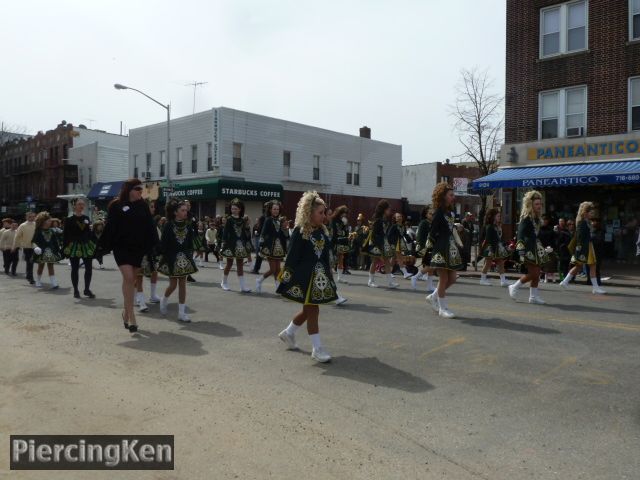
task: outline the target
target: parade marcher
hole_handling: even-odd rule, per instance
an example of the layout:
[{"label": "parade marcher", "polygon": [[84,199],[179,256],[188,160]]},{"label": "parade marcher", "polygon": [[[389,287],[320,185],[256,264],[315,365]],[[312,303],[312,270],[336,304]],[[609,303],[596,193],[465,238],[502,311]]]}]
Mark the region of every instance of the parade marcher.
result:
[{"label": "parade marcher", "polygon": [[[191,211],[192,206],[189,200],[183,200],[188,209],[187,220],[192,230],[193,246],[193,252],[200,252],[202,248],[201,241],[204,241],[204,238],[199,236],[198,231],[198,222],[196,218]],[[187,274],[186,281],[191,283],[196,282],[195,278],[191,274]]]},{"label": "parade marcher", "polygon": [[347,256],[350,250],[349,243],[348,220],[348,209],[346,205],[342,205],[335,210],[331,219],[331,230],[333,234],[333,242],[334,254],[337,260],[337,283],[342,282],[342,275],[349,274],[347,262]]},{"label": "parade marcher", "polygon": [[223,256],[221,255],[221,251],[223,240],[223,235],[227,219],[227,216],[221,217],[216,229],[216,247],[218,254],[217,256],[218,260],[219,269],[222,270],[224,269]]},{"label": "parade marcher", "polygon": [[268,260],[269,264],[269,270],[262,275],[259,275],[256,281],[256,292],[260,293],[262,289],[262,284],[266,278],[273,274],[276,282],[276,290],[278,286],[277,276],[280,271],[281,262],[285,256],[287,239],[286,226],[280,214],[281,210],[281,202],[274,200],[269,203],[266,217],[262,228],[260,240],[260,255]]},{"label": "parade marcher", "polygon": [[84,213],[86,206],[85,200],[81,198],[77,198],[73,203],[73,214],[65,219],[63,233],[64,256],[69,258],[71,269],[71,279],[74,292],[74,298],[80,298],[80,292],[78,288],[79,278],[80,261],[82,260],[84,264],[84,287],[83,294],[89,298],[96,298],[90,288],[92,277],[92,262],[96,249],[96,245],[91,230],[91,221]]},{"label": "parade marcher", "polygon": [[159,248],[160,256],[158,262],[158,271],[169,278],[169,284],[160,302],[160,310],[163,315],[167,313],[169,298],[178,286],[178,320],[187,323],[192,321],[186,311],[186,282],[189,275],[198,271],[193,259],[194,233],[189,216],[188,204],[184,201],[172,200],[167,203],[166,210],[167,222],[163,229]]},{"label": "parade marcher", "polygon": [[591,235],[589,225],[589,218],[594,209],[593,202],[582,202],[579,207],[576,219],[576,232],[569,249],[573,254],[571,261],[573,266],[564,279],[559,285],[567,290],[569,283],[585,265],[591,281],[593,294],[604,294],[607,292],[598,285],[596,274],[596,256],[593,244],[591,240]]},{"label": "parade marcher", "polygon": [[269,202],[266,202],[263,206],[262,214],[256,221],[253,227],[252,234],[253,232],[254,251],[256,252],[254,265],[250,273],[259,274],[262,262],[262,258],[259,253],[260,247],[260,238],[262,230],[266,216],[266,209],[268,208]]},{"label": "parade marcher", "polygon": [[248,253],[249,251],[249,255],[244,262],[245,264],[250,265],[252,264],[252,252],[254,251],[252,237],[252,228],[250,222],[250,218],[248,215],[244,215],[245,229],[245,235],[249,240],[246,246]]},{"label": "parade marcher", "polygon": [[551,223],[551,216],[544,214],[542,217],[542,223],[539,234],[539,238],[543,246],[546,249],[553,250],[548,253],[549,261],[543,266],[542,270],[544,274],[544,283],[553,283],[555,280],[555,275],[558,270],[558,257],[557,253],[558,249],[557,238],[558,236]]},{"label": "parade marcher", "polygon": [[20,224],[16,232],[12,249],[13,253],[18,253],[19,248],[23,250],[23,255],[26,265],[26,278],[29,283],[33,285],[35,282],[33,275],[33,253],[32,241],[35,231],[35,220],[36,216],[34,212],[26,212],[26,221]]},{"label": "parade marcher", "polygon": [[416,236],[416,256],[421,259],[421,268],[416,275],[411,276],[411,282],[413,290],[417,290],[417,281],[423,278],[427,283],[427,291],[431,293],[435,290],[433,283],[433,277],[436,271],[430,267],[431,259],[431,251],[427,249],[427,240],[431,227],[431,223],[433,215],[433,211],[430,204],[423,208],[421,215],[421,220],[418,226],[418,230]]},{"label": "parade marcher", "polygon": [[[160,302],[160,298],[157,294],[157,283],[158,279],[157,262],[157,252],[158,242],[144,255],[141,263],[141,267],[137,270],[136,279],[136,287],[135,302],[140,312],[144,313],[148,312],[149,308],[146,303],[144,292],[144,278],[150,278],[150,290],[149,303],[155,304]],[[162,217],[155,215],[157,210],[157,205],[155,201],[148,202],[149,210],[153,217],[158,239],[161,239],[161,230],[159,226],[159,222]]]},{"label": "parade marcher", "polygon": [[279,334],[279,338],[292,350],[297,349],[295,334],[298,328],[307,322],[307,330],[313,346],[311,357],[315,360],[323,363],[331,360],[330,354],[323,348],[319,333],[319,305],[332,302],[337,299],[336,286],[332,276],[330,261],[330,240],[324,223],[326,212],[326,205],[316,192],[305,192],[298,203],[294,231],[292,235],[285,265],[280,274],[281,283],[276,291],[285,298],[302,304],[302,311],[295,315],[289,326]]},{"label": "parade marcher", "polygon": [[393,216],[393,220],[388,234],[389,242],[395,250],[395,260],[397,263],[399,269],[405,279],[409,278],[413,275],[407,270],[405,263],[406,257],[411,257],[413,254],[411,247],[413,246],[413,240],[409,238],[404,223],[404,217],[401,213],[397,212]]},{"label": "parade marcher", "polygon": [[556,235],[556,240],[558,259],[558,268],[559,278],[564,278],[569,270],[571,254],[568,248],[571,242],[573,234],[569,229],[569,222],[574,225],[573,220],[567,221],[563,218],[559,218],[558,223],[555,229]]},{"label": "parade marcher", "polygon": [[103,233],[104,229],[104,220],[95,220],[92,226],[92,232],[93,240],[96,245],[96,249],[94,257],[98,262],[100,270],[104,269],[104,265],[103,261],[104,253],[100,247],[100,239]]},{"label": "parade marcher", "polygon": [[203,261],[207,246],[206,247],[205,231],[203,222],[197,222],[197,229],[196,233],[197,239],[196,245],[194,246],[195,258],[198,260],[197,265],[200,268],[204,266]]},{"label": "parade marcher", "polygon": [[222,237],[221,255],[226,259],[226,263],[221,284],[222,289],[226,291],[230,290],[228,283],[228,276],[235,260],[239,284],[240,284],[240,292],[247,293],[252,291],[245,286],[244,267],[244,263],[245,259],[250,257],[251,243],[250,229],[247,224],[247,220],[244,214],[245,208],[244,203],[236,198],[231,201],[230,208],[231,215],[227,218]]},{"label": "parade marcher", "polygon": [[17,275],[16,271],[19,260],[19,256],[18,252],[12,249],[18,227],[18,223],[12,219],[4,219],[3,222],[4,227],[0,235],[0,248],[3,254],[4,268],[5,274],[15,277]]},{"label": "parade marcher", "polygon": [[457,280],[457,272],[463,268],[463,260],[460,249],[462,245],[454,225],[455,221],[452,213],[455,197],[453,189],[449,184],[443,182],[436,185],[432,194],[432,205],[435,210],[427,242],[427,250],[431,250],[431,267],[436,269],[439,280],[437,290],[426,297],[434,311],[438,312],[439,316],[446,318],[455,318],[454,313],[449,310],[446,292]]},{"label": "parade marcher", "polygon": [[42,274],[46,265],[50,279],[51,290],[59,289],[58,281],[55,276],[54,264],[61,260],[64,256],[59,235],[54,232],[51,228],[51,217],[48,212],[44,211],[38,214],[35,221],[36,227],[32,242],[32,246],[34,253],[33,261],[38,264],[35,286],[41,289],[42,285],[41,280]]},{"label": "parade marcher", "polygon": [[384,264],[385,272],[388,277],[388,288],[396,288],[400,285],[393,281],[391,260],[397,255],[394,246],[390,244],[388,236],[391,226],[390,220],[391,216],[391,209],[387,200],[384,199],[379,201],[376,207],[372,221],[372,225],[369,231],[369,234],[365,242],[368,254],[373,258],[369,272],[368,286],[372,288],[377,288],[375,281],[375,276],[376,260],[381,260]]},{"label": "parade marcher", "polygon": [[596,270],[596,279],[599,286],[602,286],[601,271],[602,263],[605,252],[605,233],[600,218],[593,218],[591,222],[591,241],[593,245],[596,259],[595,272]]},{"label": "parade marcher", "polygon": [[138,328],[134,308],[134,296],[138,271],[141,267],[143,258],[158,242],[157,230],[147,202],[142,199],[143,186],[139,179],[133,178],[124,182],[118,196],[109,204],[105,228],[100,240],[100,246],[104,253],[113,251],[114,258],[122,276],[122,287],[124,306],[122,317],[124,327],[131,332],[136,332]]},{"label": "parade marcher", "polygon": [[514,283],[508,287],[509,296],[516,301],[519,288],[530,281],[530,287],[529,304],[543,304],[547,303],[539,296],[538,287],[541,269],[549,260],[548,254],[552,251],[551,247],[545,248],[538,237],[541,225],[542,205],[542,195],[537,191],[528,191],[522,201],[520,220],[518,227],[516,248],[522,264],[526,265],[527,273]]},{"label": "parade marcher", "polygon": [[491,208],[486,213],[484,225],[484,236],[481,251],[484,258],[484,264],[481,276],[480,285],[491,286],[491,282],[487,278],[487,274],[492,262],[496,264],[500,277],[500,286],[505,287],[509,285],[505,275],[504,261],[512,255],[505,246],[502,238],[501,215],[500,211],[496,208]]}]

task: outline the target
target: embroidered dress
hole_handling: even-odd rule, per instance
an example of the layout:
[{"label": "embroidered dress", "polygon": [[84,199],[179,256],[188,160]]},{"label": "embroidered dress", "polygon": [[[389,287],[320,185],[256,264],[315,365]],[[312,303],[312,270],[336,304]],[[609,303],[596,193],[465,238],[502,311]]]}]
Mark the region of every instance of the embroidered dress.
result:
[{"label": "embroidered dress", "polygon": [[570,248],[573,254],[571,259],[571,263],[578,266],[587,265],[596,265],[596,256],[591,237],[589,226],[587,220],[583,220],[577,223],[574,239],[570,244]]},{"label": "embroidered dress", "polygon": [[88,217],[84,215],[79,216],[73,215],[65,219],[63,235],[64,255],[69,258],[75,257],[80,258],[92,258],[96,250],[96,243],[90,229],[91,222]]},{"label": "embroidered dress", "polygon": [[334,249],[337,254],[344,254],[349,253],[350,249],[349,240],[349,236],[347,227],[342,221],[342,219],[333,219],[331,224],[333,232]]},{"label": "embroidered dress", "polygon": [[282,227],[281,217],[268,216],[265,220],[260,238],[260,254],[263,258],[280,260],[284,258],[286,253],[286,234]]},{"label": "embroidered dress", "polygon": [[388,234],[391,226],[389,222],[380,218],[375,220],[367,238],[367,242],[368,254],[373,257],[380,257],[391,258],[395,256],[395,251],[394,246],[391,245],[389,241]]},{"label": "embroidered dress", "polygon": [[226,221],[223,233],[221,253],[225,258],[243,259],[250,257],[250,251],[247,246],[250,246],[250,231],[247,230],[247,226],[245,220],[237,217],[229,216]]},{"label": "embroidered dress", "polygon": [[499,260],[507,258],[511,255],[504,245],[502,238],[502,229],[493,224],[485,226],[485,235],[481,251],[482,251],[482,256],[486,258]]},{"label": "embroidered dress", "polygon": [[426,250],[428,236],[431,228],[431,223],[427,219],[423,219],[418,226],[418,230],[416,236],[416,257],[422,258],[422,266],[429,266],[431,261],[431,253]]},{"label": "embroidered dress", "polygon": [[289,251],[284,266],[281,271],[279,277],[280,284],[277,290],[283,297],[296,302],[308,305],[318,305],[332,302],[337,299],[336,285],[333,279],[330,264],[330,255],[331,249],[330,240],[324,228],[317,228],[311,232],[308,239],[304,239],[299,227],[296,227],[291,235]]},{"label": "embroidered dress", "polygon": [[408,237],[404,226],[395,223],[391,225],[388,236],[390,245],[394,248],[396,252],[404,256],[412,256],[413,254],[409,245]]},{"label": "embroidered dress", "polygon": [[35,246],[39,247],[42,251],[40,255],[34,254],[33,259],[34,263],[42,264],[51,263],[56,263],[64,258],[63,252],[61,250],[61,243],[59,235],[54,232],[53,229],[38,229],[35,233],[32,242]]},{"label": "embroidered dress", "polygon": [[533,219],[529,216],[522,220],[518,226],[517,242],[516,249],[521,257],[523,258],[525,263],[530,263],[541,267],[549,261],[549,257],[544,248],[538,236],[541,224],[539,219]]},{"label": "embroidered dress", "polygon": [[442,268],[450,270],[461,270],[464,266],[459,247],[456,243],[454,235],[455,222],[453,217],[442,209],[437,209],[434,215],[427,242],[427,250],[431,250],[431,259],[430,266],[433,268]]},{"label": "embroidered dress", "polygon": [[207,251],[206,247],[205,232],[200,230],[199,229],[196,233],[197,241],[194,245],[194,251],[197,252],[201,252],[203,253]]},{"label": "embroidered dress", "polygon": [[160,246],[160,254],[158,262],[158,272],[170,277],[183,277],[197,272],[198,270],[193,260],[193,239],[194,233],[190,222],[186,221],[168,221],[163,228]]}]

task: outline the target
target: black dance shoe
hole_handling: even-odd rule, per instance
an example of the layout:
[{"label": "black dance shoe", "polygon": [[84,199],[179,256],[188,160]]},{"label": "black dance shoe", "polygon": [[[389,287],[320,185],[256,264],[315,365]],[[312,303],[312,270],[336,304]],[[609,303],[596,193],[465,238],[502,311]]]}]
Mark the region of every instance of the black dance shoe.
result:
[{"label": "black dance shoe", "polygon": [[88,289],[84,291],[84,295],[89,298],[92,299],[96,298],[95,297],[95,295]]},{"label": "black dance shoe", "polygon": [[190,275],[187,276],[187,281],[190,282],[196,282],[196,280]]},{"label": "black dance shoe", "polygon": [[78,290],[75,290],[73,294],[74,298],[78,299],[81,298],[80,293]]},{"label": "black dance shoe", "polygon": [[133,324],[132,324],[128,326],[128,328],[130,333],[134,333],[138,331],[138,326]]}]

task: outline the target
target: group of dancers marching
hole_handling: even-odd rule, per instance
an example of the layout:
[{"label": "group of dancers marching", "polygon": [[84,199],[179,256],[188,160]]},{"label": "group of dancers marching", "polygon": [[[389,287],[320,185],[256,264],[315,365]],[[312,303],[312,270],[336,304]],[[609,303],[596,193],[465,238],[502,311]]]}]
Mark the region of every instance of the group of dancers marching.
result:
[{"label": "group of dancers marching", "polygon": [[[159,304],[161,314],[168,314],[170,296],[178,289],[178,321],[191,322],[186,310],[187,278],[199,271],[195,259],[209,240],[191,215],[189,201],[170,199],[166,206],[166,220],[161,227],[154,220],[155,206],[142,199],[143,186],[138,179],[129,179],[123,186],[119,196],[110,203],[105,223],[99,220],[92,225],[85,213],[85,200],[77,199],[73,206],[74,213],[65,220],[63,230],[56,226],[47,212],[29,213],[25,222],[16,228],[15,222],[5,218],[0,235],[0,246],[11,245],[9,256],[4,257],[10,268],[17,248],[23,248],[25,259],[33,257],[37,270],[35,280],[27,262],[27,279],[41,289],[43,270],[47,268],[52,290],[59,287],[53,266],[64,258],[69,258],[74,297],[80,298],[79,269],[84,264],[84,295],[91,299],[92,261],[112,251],[122,277],[123,308],[121,321],[131,333],[138,330],[134,304],[143,312],[148,311],[143,290],[143,278],[150,278],[151,288],[149,302]],[[337,282],[343,281],[351,235],[348,228],[348,207],[340,206],[329,217],[327,205],[316,191],[304,193],[298,202],[294,227],[291,232],[283,222],[280,202],[273,200],[267,204],[257,254],[268,261],[269,269],[256,279],[255,290],[259,294],[267,277],[274,276],[276,293],[287,299],[301,304],[302,308],[278,337],[291,349],[297,349],[296,332],[305,322],[312,345],[312,359],[325,363],[332,358],[321,343],[319,333],[319,305],[330,303],[343,304],[348,300],[340,295],[332,272],[337,271]],[[432,204],[423,209],[416,237],[415,256],[421,259],[420,269],[413,275],[402,269],[415,290],[419,279],[427,280],[428,303],[440,317],[455,318],[448,304],[447,291],[457,281],[458,271],[463,269],[462,243],[456,229],[453,209],[455,198],[453,187],[441,182],[433,189]],[[500,210],[494,208],[487,211],[482,252],[485,262],[480,281],[480,285],[491,285],[487,278],[489,266],[495,263],[500,276],[500,286],[507,286],[510,297],[516,299],[520,288],[530,282],[529,304],[544,304],[538,290],[541,267],[548,262],[551,247],[544,248],[538,237],[541,225],[542,195],[536,191],[530,191],[524,196],[515,249],[528,272],[510,286],[504,274],[504,260],[512,255],[502,239]],[[362,253],[372,258],[367,285],[376,289],[375,275],[379,264],[384,265],[388,288],[395,289],[399,287],[392,274],[392,262],[403,260],[413,252],[401,221],[393,221],[391,208],[386,200],[379,200],[362,244]],[[226,260],[221,283],[222,290],[229,291],[228,277],[235,262],[241,293],[250,293],[244,277],[244,264],[253,251],[250,229],[242,201],[235,199],[230,202],[229,214],[216,238],[220,255]],[[604,294],[595,279],[595,253],[590,241],[588,219],[594,205],[584,201],[579,207],[576,234],[570,245],[573,267],[560,284],[564,289],[584,264],[590,269],[594,294]],[[168,277],[170,283],[160,297],[157,292],[158,273]],[[438,279],[437,288],[432,284],[435,275]]]}]

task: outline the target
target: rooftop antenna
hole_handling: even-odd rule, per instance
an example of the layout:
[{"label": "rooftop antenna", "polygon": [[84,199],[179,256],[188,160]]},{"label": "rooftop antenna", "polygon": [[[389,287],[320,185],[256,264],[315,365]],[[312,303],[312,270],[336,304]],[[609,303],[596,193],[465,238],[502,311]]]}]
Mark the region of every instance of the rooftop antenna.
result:
[{"label": "rooftop antenna", "polygon": [[202,86],[209,83],[207,82],[199,82],[194,80],[194,82],[186,84],[184,85],[187,86],[192,86],[194,90],[193,97],[193,114],[195,114],[196,96],[196,91],[198,86]]},{"label": "rooftop antenna", "polygon": [[83,119],[87,121],[90,123],[89,128],[90,129],[92,129],[92,123],[96,121],[96,119],[86,118]]}]

